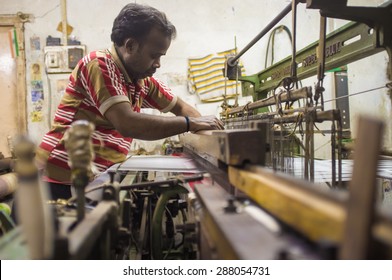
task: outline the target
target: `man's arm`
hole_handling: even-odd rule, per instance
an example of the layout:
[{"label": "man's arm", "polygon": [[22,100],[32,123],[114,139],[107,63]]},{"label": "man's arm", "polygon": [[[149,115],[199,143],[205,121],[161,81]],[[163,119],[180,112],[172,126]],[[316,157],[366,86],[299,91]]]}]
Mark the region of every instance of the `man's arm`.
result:
[{"label": "man's arm", "polygon": [[177,101],[175,105],[171,110],[171,112],[177,116],[199,117],[201,117],[201,115],[195,108],[191,106],[187,103],[182,100],[181,98],[177,97]]},{"label": "man's arm", "polygon": [[193,107],[187,103],[182,100],[181,98],[177,97],[177,101],[176,104],[171,111],[171,112],[177,116],[188,116],[190,124],[189,123],[190,130],[191,132],[195,132],[208,129],[209,128],[204,128],[202,125],[206,126],[210,126],[212,121],[216,127],[215,129],[223,129],[223,123],[215,117],[213,116],[201,116],[201,114]]},{"label": "man's arm", "polygon": [[175,116],[165,117],[141,113],[137,113],[132,111],[128,102],[118,103],[112,106],[106,111],[105,116],[113,125],[119,133],[120,133],[125,137],[130,137],[143,140],[157,140],[186,132],[187,126],[186,119],[182,116],[189,116],[190,131],[211,130],[223,129],[223,123],[214,116],[207,116],[199,117],[200,115],[196,109],[192,109],[192,107],[181,100],[180,105],[176,104],[171,111],[175,114],[179,114],[181,116]]}]

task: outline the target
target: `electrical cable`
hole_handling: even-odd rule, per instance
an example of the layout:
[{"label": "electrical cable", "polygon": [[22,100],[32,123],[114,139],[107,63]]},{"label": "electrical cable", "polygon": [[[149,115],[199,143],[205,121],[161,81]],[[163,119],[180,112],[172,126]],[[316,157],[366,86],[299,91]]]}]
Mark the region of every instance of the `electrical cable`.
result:
[{"label": "electrical cable", "polygon": [[271,44],[271,64],[269,65],[272,65],[274,61],[274,56],[275,50],[274,52],[275,40],[275,35],[277,31],[281,32],[284,31],[288,35],[290,42],[291,45],[292,43],[292,36],[291,32],[288,27],[284,25],[279,25],[281,26],[278,26],[272,30],[268,40],[266,53],[265,62],[265,68],[267,68],[268,59],[269,49]]}]

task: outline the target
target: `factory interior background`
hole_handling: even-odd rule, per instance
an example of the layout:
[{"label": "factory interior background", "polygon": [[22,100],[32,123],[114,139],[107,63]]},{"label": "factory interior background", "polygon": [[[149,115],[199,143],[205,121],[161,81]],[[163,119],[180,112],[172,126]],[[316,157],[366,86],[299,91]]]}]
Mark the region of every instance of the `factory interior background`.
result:
[{"label": "factory interior background", "polygon": [[[166,56],[162,57],[162,66],[155,75],[169,85],[173,92],[197,108],[203,114],[219,114],[221,102],[208,103],[203,101],[188,87],[188,60],[232,49],[236,47],[240,50],[280,11],[290,1],[264,1],[261,5],[256,1],[186,1],[171,1],[148,1],[142,2],[163,10],[178,29],[178,36],[172,43]],[[48,129],[55,109],[67,82],[69,74],[48,73],[46,66],[45,47],[48,36],[62,38],[62,33],[56,30],[62,19],[61,11],[59,2],[39,1],[30,6],[29,1],[13,1],[3,0],[0,9],[1,14],[16,14],[20,12],[32,15],[33,20],[25,24],[24,36],[25,40],[25,59],[26,91],[25,97],[27,107],[25,111],[27,123],[18,124],[16,114],[21,113],[14,109],[18,104],[18,98],[7,100],[10,106],[4,106],[4,110],[11,110],[6,116],[12,116],[13,122],[6,121],[7,130],[2,128],[1,149],[6,157],[10,154],[6,137],[13,134],[16,124],[27,126],[28,133],[37,144]],[[105,1],[77,1],[67,0],[67,22],[73,29],[70,36],[85,46],[87,52],[111,47],[110,35],[113,18],[128,1],[120,1],[115,4]],[[348,65],[348,90],[353,93],[384,85],[388,80],[386,72],[379,70],[387,67],[388,58],[385,51],[376,55]],[[379,117],[386,121],[391,118],[391,107],[387,88],[350,98],[350,127],[354,136],[356,132],[356,121],[359,113],[365,113]],[[318,39],[319,25],[318,11],[314,10],[298,9],[297,49],[299,50]],[[241,58],[245,73],[249,75],[261,71],[267,63],[271,65],[271,57],[266,57],[268,40],[260,41]],[[3,85],[8,91],[16,91],[15,83],[25,83],[19,80],[10,80],[16,76],[16,60],[11,58],[9,53],[2,53],[3,72],[11,78],[2,75]],[[289,40],[285,32],[277,32],[274,50],[274,63],[290,55],[291,49]],[[331,32],[348,22],[337,19],[329,19],[327,32]],[[388,150],[392,150],[391,128],[387,127],[382,141]],[[348,4],[374,6],[382,4],[382,0],[367,1],[353,0]],[[141,143],[136,141],[133,148],[142,147],[152,152],[159,143]],[[40,65],[38,89],[42,94],[37,94],[34,82],[34,65]],[[322,150],[326,143],[321,141],[316,148],[322,158],[328,157],[328,153]],[[7,27],[3,27],[2,41],[5,46],[9,46]],[[324,86],[332,89],[334,85],[331,77],[327,75]],[[289,26],[292,18],[286,17],[279,24]],[[245,104],[249,101],[249,97],[243,97],[240,103]],[[316,82],[311,77],[307,83],[311,85]],[[326,94],[325,100],[332,98]],[[332,107],[332,102],[325,105]],[[11,92],[7,95],[15,97]]]}]

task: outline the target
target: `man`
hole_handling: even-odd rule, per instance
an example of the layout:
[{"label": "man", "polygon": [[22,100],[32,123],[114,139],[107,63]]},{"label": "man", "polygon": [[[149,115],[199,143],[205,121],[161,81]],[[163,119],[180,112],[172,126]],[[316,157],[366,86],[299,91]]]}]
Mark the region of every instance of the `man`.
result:
[{"label": "man", "polygon": [[[156,69],[160,67],[160,57],[166,54],[172,40],[176,34],[176,29],[167,19],[165,14],[151,7],[133,3],[125,6],[114,20],[111,37],[114,46],[109,50],[92,52],[83,58],[71,74],[69,84],[56,112],[52,129],[44,137],[37,151],[37,161],[46,164],[45,180],[49,182],[53,199],[70,197],[70,169],[68,163],[68,158],[63,139],[64,134],[74,121],[83,119],[94,123],[95,131],[92,137],[95,154],[94,164],[101,173],[110,166],[125,159],[129,151],[132,138],[144,140],[153,140],[167,137],[190,131],[223,129],[223,123],[213,116],[201,116],[198,111],[173,94],[164,84],[152,77]],[[163,112],[172,112],[176,116],[164,117],[139,113],[142,107],[155,108]]]}]

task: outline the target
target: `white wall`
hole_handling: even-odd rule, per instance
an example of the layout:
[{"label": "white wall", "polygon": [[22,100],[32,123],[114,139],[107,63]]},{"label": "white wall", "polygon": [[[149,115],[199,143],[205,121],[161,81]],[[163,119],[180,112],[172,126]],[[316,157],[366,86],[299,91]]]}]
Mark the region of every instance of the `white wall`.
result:
[{"label": "white wall", "polygon": [[[385,86],[387,82],[391,82],[392,77],[387,75],[388,60],[392,62],[392,58],[389,58],[386,51],[377,54],[350,64],[348,66],[349,93],[354,94],[365,91],[369,92],[356,95],[349,97],[350,109],[351,131],[354,138],[358,130],[358,119],[360,115],[365,115],[375,117],[381,120],[385,123],[383,138],[383,147],[385,150],[392,151],[392,114],[391,101],[392,91],[385,88],[377,90],[368,91],[372,89]],[[354,6],[378,6],[388,1],[386,0],[349,0],[347,4]],[[335,27],[338,28],[340,24]]]},{"label": "white wall", "polygon": [[[162,66],[157,75],[171,86],[174,92],[206,114],[209,113],[216,114],[220,104],[200,104],[197,98],[189,94],[186,87],[187,65],[187,59],[233,48],[235,40],[239,50],[246,46],[283,8],[291,3],[287,0],[227,0],[223,1],[199,0],[146,0],[134,2],[148,4],[165,12],[170,20],[177,26],[178,34],[167,54],[162,60]],[[120,0],[116,1],[102,0],[67,0],[68,22],[74,28],[73,35],[87,47],[87,51],[109,47],[112,22],[122,7],[131,1]],[[29,71],[32,62],[40,61],[43,65],[43,49],[47,35],[62,38],[61,32],[56,31],[57,24],[61,21],[60,1],[44,0],[37,0],[33,2],[29,0],[1,0],[0,14],[14,14],[19,11],[32,14],[36,17],[34,22],[25,24],[28,84],[29,87]],[[378,86],[386,81],[385,73],[386,61],[386,53],[377,56],[377,65],[368,62],[373,60],[364,60],[354,65],[349,65],[350,77],[350,93]],[[299,4],[298,14],[297,50],[317,40],[319,29],[318,11],[312,10],[306,10],[304,4]],[[370,108],[368,102],[357,102],[354,97],[350,98],[352,116],[355,121],[359,113],[365,112],[389,119],[391,115],[390,100],[385,91],[374,91],[371,95],[366,95],[374,104]],[[247,74],[254,74],[263,69],[267,42],[267,36],[241,57]],[[45,94],[44,107],[44,119],[40,122],[28,122],[30,136],[38,142],[48,128],[47,109],[49,107],[48,84],[45,74],[43,76]],[[291,54],[289,43],[286,37],[278,34],[276,38],[277,47],[275,57],[275,62]],[[29,41],[32,36],[39,36],[41,44],[41,51],[31,51]],[[342,25],[344,21],[334,20],[329,23],[329,31]],[[291,27],[291,14],[279,23]],[[303,86],[313,86],[315,81],[311,79]],[[390,127],[388,127],[388,146],[392,145],[390,138]],[[373,0],[364,2],[378,4],[385,1]],[[354,5],[361,0],[350,0]],[[352,123],[353,130],[355,135],[355,124]],[[33,110],[29,104],[29,111]]]}]

